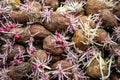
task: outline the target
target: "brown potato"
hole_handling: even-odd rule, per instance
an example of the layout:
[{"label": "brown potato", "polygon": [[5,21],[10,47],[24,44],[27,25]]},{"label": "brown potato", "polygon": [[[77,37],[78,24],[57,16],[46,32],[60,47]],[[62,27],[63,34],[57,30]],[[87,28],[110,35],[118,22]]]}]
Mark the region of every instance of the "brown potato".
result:
[{"label": "brown potato", "polygon": [[102,20],[102,24],[105,28],[110,29],[116,27],[118,27],[117,21],[113,14],[107,9],[103,9],[102,11],[101,9],[101,14],[100,12]]},{"label": "brown potato", "polygon": [[23,12],[19,11],[12,11],[10,14],[12,20],[17,22],[20,23],[24,24],[25,23],[29,21],[29,17],[28,13]]},{"label": "brown potato", "polygon": [[30,63],[26,62],[23,63],[17,66],[13,66],[9,67],[10,72],[7,74],[14,80],[21,80],[24,76],[25,78],[26,74],[30,73],[32,69],[32,65]]},{"label": "brown potato", "polygon": [[43,48],[54,55],[60,55],[64,53],[64,50],[63,49],[59,47],[55,47],[55,46],[59,46],[55,44],[54,41],[54,37],[51,35],[47,36],[43,41]]},{"label": "brown potato", "polygon": [[52,61],[55,62],[59,61],[61,58],[60,56],[52,56]]},{"label": "brown potato", "polygon": [[116,5],[113,9],[113,13],[119,18],[120,18],[120,3]]},{"label": "brown potato", "polygon": [[72,40],[75,44],[76,48],[77,48],[83,51],[87,49],[88,47],[88,45],[87,44],[83,44],[84,41],[84,43],[88,41],[87,40],[82,29],[78,29],[80,30],[75,31],[74,35],[72,39]]},{"label": "brown potato", "polygon": [[103,41],[106,40],[104,39],[108,37],[108,33],[103,29],[98,29],[97,32],[97,36],[95,38],[98,43],[103,44]]},{"label": "brown potato", "polygon": [[46,60],[48,56],[47,55],[45,52],[45,51],[39,49],[38,51],[37,49],[33,55],[33,57],[38,59],[41,60]]},{"label": "brown potato", "polygon": [[57,64],[61,64],[63,70],[64,69],[69,68],[73,66],[67,61],[65,60],[61,60],[59,61],[58,61],[52,65],[52,69],[57,69],[55,68],[59,65]]},{"label": "brown potato", "polygon": [[35,20],[40,18],[40,12],[42,9],[42,5],[37,1],[31,1],[26,4],[30,7],[30,11],[28,12],[30,16],[30,19],[34,20],[35,22]]},{"label": "brown potato", "polygon": [[[93,78],[100,78],[101,77],[100,68],[100,64],[99,63],[95,58],[90,64],[87,69],[86,71],[87,75]],[[103,74],[105,77],[108,71],[107,63],[106,63],[104,59],[102,59],[102,69],[103,67],[102,72],[103,70]]]},{"label": "brown potato", "polygon": [[85,10],[87,15],[94,14],[100,12],[98,11],[106,8],[106,7],[107,6],[98,0],[88,0],[87,5],[86,3]]},{"label": "brown potato", "polygon": [[54,9],[54,10],[58,8],[59,4],[58,0],[45,0],[44,3],[45,1],[45,5],[49,6]]},{"label": "brown potato", "polygon": [[[35,36],[33,37],[37,39],[42,39],[51,34],[48,30],[46,30],[43,26],[38,24],[35,24],[30,26],[30,30],[31,34],[34,34],[32,35],[36,34]],[[37,34],[35,33],[39,33]]]},{"label": "brown potato", "polygon": [[118,57],[117,62],[117,67],[120,71],[120,57]]},{"label": "brown potato", "polygon": [[24,43],[30,39],[31,35],[29,32],[30,31],[26,28],[19,27],[21,28],[16,27],[18,28],[12,28],[10,31],[10,33],[15,33],[13,34],[6,34],[11,38],[13,38],[15,34],[17,34],[21,37],[16,41],[20,42],[23,42]]},{"label": "brown potato", "polygon": [[55,31],[61,32],[61,31],[66,29],[68,26],[69,25],[65,24],[69,22],[69,19],[65,17],[64,17],[58,13],[54,12],[51,14],[51,21],[47,22],[46,20],[44,24],[45,26],[45,28],[52,32],[57,32]]}]

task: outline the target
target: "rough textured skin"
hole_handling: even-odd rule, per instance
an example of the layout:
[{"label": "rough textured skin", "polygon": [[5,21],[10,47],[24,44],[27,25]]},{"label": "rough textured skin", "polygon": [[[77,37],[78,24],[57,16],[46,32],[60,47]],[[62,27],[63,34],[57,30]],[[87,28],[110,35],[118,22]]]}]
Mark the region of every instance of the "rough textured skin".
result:
[{"label": "rough textured skin", "polygon": [[53,67],[51,68],[56,69],[57,65],[60,64],[61,64],[62,68],[63,69],[70,68],[72,66],[69,62],[64,60],[59,60],[61,61],[58,61],[51,66]]},{"label": "rough textured skin", "polygon": [[[16,33],[19,34],[20,38],[18,41],[20,41],[20,42],[25,42],[28,41],[30,38],[31,37],[31,34],[29,33],[29,30],[27,28],[22,28],[23,27],[19,28],[18,26],[17,28],[13,28],[10,30],[10,32]],[[14,34],[8,34],[9,37],[13,37],[14,36]],[[19,33],[20,33],[20,34]]]},{"label": "rough textured skin", "polygon": [[88,15],[96,13],[100,12],[98,11],[106,8],[105,4],[104,4],[98,0],[89,0],[86,5],[85,8],[86,14]]},{"label": "rough textured skin", "polygon": [[54,32],[59,31],[59,32],[66,29],[68,26],[69,25],[65,24],[69,22],[69,19],[65,17],[64,17],[61,15],[55,12],[52,14],[51,15],[51,21],[47,22],[46,20],[44,24],[45,26],[45,28],[52,32]]},{"label": "rough textured skin", "polygon": [[46,60],[47,58],[47,53],[46,55],[45,51],[41,50],[39,50],[35,51],[35,53],[33,55],[33,57],[38,59],[41,60]]},{"label": "rough textured skin", "polygon": [[88,48],[88,47],[89,46],[82,43],[87,41],[86,37],[85,39],[84,31],[83,33],[82,29],[78,29],[80,30],[75,31],[74,35],[72,39],[72,40],[75,44],[75,46],[79,49],[84,51],[85,50]]},{"label": "rough textured skin", "polygon": [[102,11],[101,9],[101,14],[102,22],[104,23],[102,23],[105,28],[110,29],[116,27],[118,27],[117,21],[113,14],[107,9],[103,9]]},{"label": "rough textured skin", "polygon": [[[100,70],[100,66],[97,60],[95,58],[88,67],[86,71],[87,75],[93,78],[100,78],[101,76]],[[108,71],[108,68],[106,63],[102,58],[102,65],[103,69],[102,70],[105,77]]]},{"label": "rough textured skin", "polygon": [[11,17],[13,21],[15,21],[19,23],[23,23],[22,24],[27,22],[28,20],[29,22],[29,17],[27,13],[19,11],[12,11],[10,14]]},{"label": "rough textured skin", "polygon": [[51,6],[51,8],[56,9],[58,8],[59,4],[58,0],[45,0],[45,4],[48,6]]},{"label": "rough textured skin", "polygon": [[7,74],[14,80],[21,80],[21,77],[22,79],[25,75],[26,77],[26,74],[30,73],[32,69],[32,65],[29,63],[25,62],[17,66],[12,66],[8,69],[11,71]]},{"label": "rough textured skin", "polygon": [[120,17],[120,3],[113,8],[113,12],[119,19]]},{"label": "rough textured skin", "polygon": [[[33,35],[36,34],[35,36],[33,37],[37,39],[42,39],[51,34],[51,33],[42,26],[38,24],[34,24],[36,25],[31,25],[30,28],[31,35],[32,33]],[[35,33],[39,33],[37,34]]]},{"label": "rough textured skin", "polygon": [[54,55],[60,55],[65,52],[64,51],[62,48],[56,47],[55,49],[55,46],[57,46],[54,42],[54,37],[51,35],[47,36],[43,41],[43,48]]},{"label": "rough textured skin", "polygon": [[98,29],[97,32],[97,36],[95,38],[98,43],[102,44],[106,37],[107,38],[108,37],[108,33],[103,29]]}]

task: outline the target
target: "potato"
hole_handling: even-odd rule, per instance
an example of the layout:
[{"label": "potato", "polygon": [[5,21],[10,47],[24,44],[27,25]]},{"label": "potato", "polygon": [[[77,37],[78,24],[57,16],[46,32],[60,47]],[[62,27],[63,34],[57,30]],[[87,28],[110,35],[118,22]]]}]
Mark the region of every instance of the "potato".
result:
[{"label": "potato", "polygon": [[120,3],[116,5],[113,9],[113,13],[119,18],[120,18]]},{"label": "potato", "polygon": [[64,50],[63,49],[59,47],[54,47],[59,45],[55,44],[54,39],[55,38],[51,35],[47,36],[43,41],[43,48],[47,51],[53,54],[54,55],[60,55],[64,53]]},{"label": "potato", "polygon": [[[31,34],[34,34],[32,35],[36,34],[35,36],[33,37],[36,39],[42,39],[51,34],[48,30],[46,30],[42,25],[36,24],[34,24],[30,26],[30,30]],[[37,34],[35,33],[39,33]]]},{"label": "potato", "polygon": [[19,11],[12,11],[10,14],[12,20],[22,24],[27,23],[29,21],[29,17],[28,13],[23,12]]},{"label": "potato", "polygon": [[55,68],[59,65],[57,64],[61,64],[63,70],[64,69],[69,68],[73,66],[67,61],[65,60],[61,60],[59,61],[58,61],[52,65],[52,69],[57,69]]},{"label": "potato", "polygon": [[60,13],[53,12],[51,15],[51,21],[47,22],[46,20],[44,24],[45,28],[52,32],[57,32],[55,31],[61,32],[61,31],[66,29],[68,26],[69,25],[65,24],[69,22],[69,19],[59,14]]},{"label": "potato", "polygon": [[[99,63],[95,58],[90,64],[87,69],[86,71],[87,75],[93,78],[100,78],[101,77],[100,68],[100,64]],[[104,59],[102,59],[102,68],[103,74],[105,77],[108,71],[107,63],[106,63]]]},{"label": "potato", "polygon": [[118,27],[117,21],[113,14],[107,9],[103,9],[103,11],[102,9],[100,14],[101,14],[102,21],[102,25],[107,29],[111,29],[115,27]]},{"label": "potato", "polygon": [[8,61],[12,61],[17,53],[18,55],[19,53],[18,48],[21,48],[19,49],[25,53],[25,48],[21,45],[14,45],[12,50],[9,54],[8,52]]},{"label": "potato", "polygon": [[44,2],[46,6],[49,6],[54,9],[54,10],[58,8],[59,4],[58,0],[45,0]]},{"label": "potato", "polygon": [[10,33],[13,32],[11,33],[15,33],[13,34],[7,34],[10,38],[14,37],[15,34],[17,34],[18,34],[20,38],[17,40],[15,41],[19,42],[23,42],[24,43],[30,39],[31,35],[29,32],[30,31],[26,28],[18,27],[16,28],[12,28],[10,31]]},{"label": "potato", "polygon": [[38,59],[41,60],[46,60],[48,56],[47,55],[45,51],[39,49],[38,51],[37,49],[33,55],[33,57]]},{"label": "potato", "polygon": [[97,32],[97,36],[95,38],[98,43],[103,44],[103,41],[106,40],[104,39],[108,37],[108,33],[103,29],[98,29]]},{"label": "potato", "polygon": [[25,78],[26,74],[30,73],[32,69],[32,65],[30,63],[26,62],[23,63],[17,66],[13,66],[9,67],[10,72],[7,74],[14,80],[21,80],[24,76]]},{"label": "potato", "polygon": [[[79,16],[79,20],[81,20],[84,24],[88,22],[87,18],[87,16]],[[96,26],[95,22],[91,21],[88,21],[90,22],[90,26],[91,28],[95,28]]]},{"label": "potato", "polygon": [[60,56],[52,56],[52,61],[55,62],[59,61],[61,58]]},{"label": "potato", "polygon": [[[73,36],[72,40],[75,43],[76,48],[77,48],[83,51],[86,50],[88,48],[88,45],[87,44],[83,44],[88,41],[87,40],[82,29],[80,29],[75,31],[74,35]],[[83,42],[84,42],[84,43]]]},{"label": "potato", "polygon": [[100,1],[98,0],[88,0],[87,5],[86,3],[85,10],[87,15],[94,14],[100,12],[98,11],[106,8],[106,7],[107,6]]},{"label": "potato", "polygon": [[42,5],[37,1],[31,1],[26,4],[30,7],[30,11],[28,12],[30,16],[30,19],[34,20],[35,22],[35,20],[40,18],[40,12],[42,9]]}]

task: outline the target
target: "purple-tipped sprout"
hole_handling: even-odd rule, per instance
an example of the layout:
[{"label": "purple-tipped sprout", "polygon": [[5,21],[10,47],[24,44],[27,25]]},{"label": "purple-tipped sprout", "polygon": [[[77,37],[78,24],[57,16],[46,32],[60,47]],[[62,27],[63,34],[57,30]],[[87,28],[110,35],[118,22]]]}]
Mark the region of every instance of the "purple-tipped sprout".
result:
[{"label": "purple-tipped sprout", "polygon": [[40,79],[43,80],[50,80],[49,77],[50,79],[50,74],[49,76],[50,72],[43,72],[41,73],[40,74]]},{"label": "purple-tipped sprout", "polygon": [[49,55],[48,58],[43,60],[41,58],[41,60],[37,58],[33,58],[35,59],[31,62],[33,63],[32,71],[33,73],[29,76],[33,77],[31,76],[39,78],[40,77],[40,73],[41,75],[44,71],[44,69],[51,70],[51,69],[48,65],[49,63],[52,59]]},{"label": "purple-tipped sprout", "polygon": [[50,9],[50,10],[47,8],[45,8],[41,13],[42,18],[42,22],[44,22],[46,19],[47,22],[51,21],[51,14],[53,13],[53,9]]},{"label": "purple-tipped sprout", "polygon": [[16,54],[12,63],[12,65],[17,65],[23,62],[24,62],[25,58],[24,52],[25,54],[24,50],[23,52],[19,46],[18,48],[18,53]]},{"label": "purple-tipped sprout", "polygon": [[1,63],[4,67],[6,64],[8,54],[7,53],[1,54],[0,52],[0,57],[1,61],[0,65]]},{"label": "purple-tipped sprout", "polygon": [[117,43],[113,41],[111,37],[110,36],[109,34],[104,40],[105,41],[101,41],[103,42],[103,47],[108,47],[110,50],[110,46],[115,45],[117,45]]},{"label": "purple-tipped sprout", "polygon": [[73,75],[74,79],[72,80],[86,80],[90,77],[84,75],[86,75],[86,74],[83,70],[79,68],[80,66],[76,64],[76,66],[75,64],[72,70]]},{"label": "purple-tipped sprout", "polygon": [[73,33],[74,31],[78,29],[79,25],[79,22],[78,17],[73,16],[75,15],[71,15],[67,17],[70,19],[70,22],[66,24],[68,24],[67,32]]},{"label": "purple-tipped sprout", "polygon": [[65,34],[61,34],[57,32],[56,32],[54,36],[53,34],[54,39],[54,43],[57,45],[54,47],[59,47],[63,49],[63,50],[67,50],[67,52],[70,48],[74,43],[73,43],[66,41],[70,38],[69,37],[65,37]]},{"label": "purple-tipped sprout", "polygon": [[23,4],[18,8],[22,11],[27,12],[31,10],[30,6],[26,4]]},{"label": "purple-tipped sprout", "polygon": [[9,80],[13,80],[8,76],[8,72],[11,71],[5,68],[4,67],[1,71],[0,69],[0,80],[8,79]]},{"label": "purple-tipped sprout", "polygon": [[36,49],[33,44],[34,40],[33,36],[32,38],[31,36],[30,39],[28,42],[28,46],[29,46],[27,50],[28,53],[31,58],[34,53]]},{"label": "purple-tipped sprout", "polygon": [[120,41],[120,27],[116,27],[114,30],[114,33],[116,37],[116,40]]},{"label": "purple-tipped sprout", "polygon": [[50,74],[53,74],[52,78],[58,78],[58,80],[61,80],[70,79],[69,76],[69,75],[73,74],[67,70],[69,70],[73,68],[73,66],[68,68],[63,69],[61,64],[58,64],[56,68],[57,69],[53,71],[49,71],[52,73]]}]

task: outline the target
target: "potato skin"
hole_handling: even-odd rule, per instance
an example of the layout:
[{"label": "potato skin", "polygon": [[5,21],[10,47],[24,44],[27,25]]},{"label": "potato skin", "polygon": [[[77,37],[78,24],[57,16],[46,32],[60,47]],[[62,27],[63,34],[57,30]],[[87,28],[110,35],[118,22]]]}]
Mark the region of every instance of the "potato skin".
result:
[{"label": "potato skin", "polygon": [[104,39],[108,37],[108,33],[103,29],[98,29],[97,32],[97,36],[95,38],[98,43],[103,44],[103,41],[106,40]]},{"label": "potato skin", "polygon": [[58,0],[46,0],[44,1],[47,6],[51,6],[51,8],[53,8],[55,10],[58,8],[59,4]]},{"label": "potato skin", "polygon": [[12,11],[10,14],[12,20],[22,24],[27,23],[29,20],[29,15],[27,13],[19,11]]},{"label": "potato skin", "polygon": [[45,28],[52,32],[56,32],[56,31],[60,32],[66,29],[68,26],[69,25],[65,24],[69,22],[69,19],[59,14],[60,13],[53,12],[51,15],[51,21],[47,22],[46,20],[44,24]]},{"label": "potato skin", "polygon": [[17,66],[10,66],[9,68],[10,72],[7,74],[14,80],[20,80],[24,77],[25,77],[26,74],[30,73],[32,69],[32,65],[30,63],[26,62],[23,63]]},{"label": "potato skin", "polygon": [[98,0],[88,0],[87,5],[86,3],[85,10],[87,15],[94,14],[99,12],[99,10],[106,9],[106,5],[104,4]]},{"label": "potato skin", "polygon": [[117,21],[113,14],[107,9],[103,9],[103,11],[102,9],[100,14],[102,15],[100,15],[102,19],[102,25],[107,29],[111,29],[115,27],[118,27]]},{"label": "potato skin", "polygon": [[[36,39],[42,39],[51,34],[51,32],[50,32],[41,25],[39,24],[34,24],[30,26],[30,30],[31,34],[34,34],[32,35],[36,34],[35,36],[33,37]],[[35,33],[39,33],[37,34]]]},{"label": "potato skin", "polygon": [[60,55],[64,53],[64,50],[62,48],[58,47],[55,48],[55,46],[57,46],[54,42],[54,37],[51,35],[47,36],[43,41],[43,48],[47,51],[51,53],[53,54],[51,55]]},{"label": "potato skin", "polygon": [[114,7],[113,8],[113,12],[119,19],[120,17],[120,3],[118,4]]},{"label": "potato skin", "polygon": [[[95,58],[88,67],[86,71],[87,75],[93,78],[100,78],[101,77],[100,68],[100,64],[99,63]],[[107,74],[108,70],[108,68],[106,63],[102,58],[102,65],[103,69],[102,69],[104,76]]]},{"label": "potato skin", "polygon": [[77,48],[83,51],[87,49],[89,47],[87,46],[89,45],[85,44],[82,43],[87,41],[87,40],[82,29],[80,29],[76,31],[75,32],[73,36],[72,40],[75,44],[76,48]]}]

